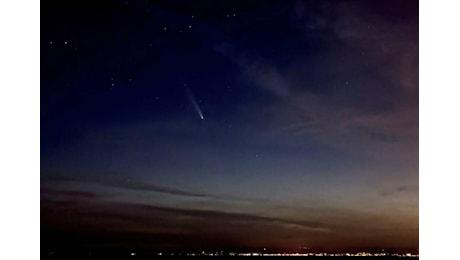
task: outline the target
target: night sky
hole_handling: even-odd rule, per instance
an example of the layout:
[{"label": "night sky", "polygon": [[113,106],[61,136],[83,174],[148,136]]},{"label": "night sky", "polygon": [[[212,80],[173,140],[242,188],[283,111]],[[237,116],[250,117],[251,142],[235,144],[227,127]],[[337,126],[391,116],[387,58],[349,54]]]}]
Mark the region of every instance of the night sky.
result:
[{"label": "night sky", "polygon": [[77,1],[41,1],[40,65],[41,235],[42,250],[112,248],[199,249],[239,249],[266,248],[276,251],[297,251],[301,248],[330,251],[374,249],[418,250],[418,124],[418,52],[418,1],[398,0],[376,1],[187,1],[81,0]]}]

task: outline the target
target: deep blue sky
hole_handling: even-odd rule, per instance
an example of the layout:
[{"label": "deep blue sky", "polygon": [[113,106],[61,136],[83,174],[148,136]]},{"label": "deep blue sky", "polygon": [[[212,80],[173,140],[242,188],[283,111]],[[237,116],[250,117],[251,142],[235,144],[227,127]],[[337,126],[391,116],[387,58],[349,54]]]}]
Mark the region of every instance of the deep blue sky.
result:
[{"label": "deep blue sky", "polygon": [[375,248],[418,249],[418,1],[120,1],[41,1],[41,223],[43,247],[47,249],[74,245],[87,248],[110,246],[161,248],[272,248],[276,250],[295,250],[303,246],[318,249],[335,250]]}]

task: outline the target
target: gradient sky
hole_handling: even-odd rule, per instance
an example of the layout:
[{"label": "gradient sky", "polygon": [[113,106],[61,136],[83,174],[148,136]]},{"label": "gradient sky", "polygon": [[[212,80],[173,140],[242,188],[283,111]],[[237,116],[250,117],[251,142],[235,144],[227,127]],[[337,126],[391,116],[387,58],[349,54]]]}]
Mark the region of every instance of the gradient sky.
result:
[{"label": "gradient sky", "polygon": [[150,1],[87,0],[81,1],[41,1],[41,239],[42,249],[118,247],[122,248],[197,249],[264,248],[295,251],[302,247],[332,251],[386,248],[408,250],[418,249],[418,1],[401,0],[379,1]]}]

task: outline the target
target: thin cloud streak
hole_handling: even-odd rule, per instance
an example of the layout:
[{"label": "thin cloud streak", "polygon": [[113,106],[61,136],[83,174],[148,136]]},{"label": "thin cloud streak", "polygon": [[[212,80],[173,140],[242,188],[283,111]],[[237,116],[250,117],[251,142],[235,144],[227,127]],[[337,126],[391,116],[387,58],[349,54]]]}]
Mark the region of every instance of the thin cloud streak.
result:
[{"label": "thin cloud streak", "polygon": [[[51,176],[42,178],[46,182],[77,182],[91,184],[95,184],[102,185],[108,187],[119,188],[128,190],[152,192],[170,195],[187,197],[198,198],[205,198],[219,200],[239,201],[259,203],[262,202],[268,202],[268,200],[259,198],[249,198],[243,197],[218,195],[214,194],[198,192],[167,186],[163,186],[159,185],[142,182],[133,179],[127,178],[123,181],[121,178],[109,179],[99,179],[87,177],[88,178],[72,178],[56,176]],[[65,192],[72,193],[70,191],[61,190],[61,192]]]}]

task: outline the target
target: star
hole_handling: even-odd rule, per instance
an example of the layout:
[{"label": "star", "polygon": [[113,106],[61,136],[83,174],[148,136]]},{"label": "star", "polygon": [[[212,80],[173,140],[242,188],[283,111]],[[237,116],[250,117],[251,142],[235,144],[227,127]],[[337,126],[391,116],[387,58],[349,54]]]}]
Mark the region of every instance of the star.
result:
[{"label": "star", "polygon": [[63,43],[66,45],[69,43],[66,41]]}]

